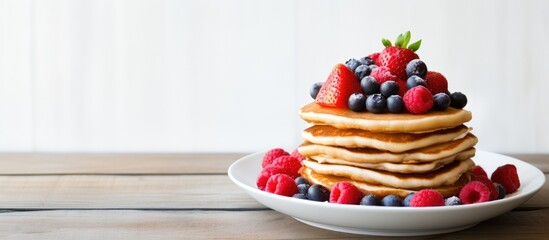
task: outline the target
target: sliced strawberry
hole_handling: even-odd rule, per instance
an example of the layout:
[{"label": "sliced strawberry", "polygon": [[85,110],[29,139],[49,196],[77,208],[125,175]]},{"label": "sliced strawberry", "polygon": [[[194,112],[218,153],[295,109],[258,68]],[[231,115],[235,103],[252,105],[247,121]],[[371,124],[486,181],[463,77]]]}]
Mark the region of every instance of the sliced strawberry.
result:
[{"label": "sliced strawberry", "polygon": [[361,92],[361,87],[359,82],[355,74],[351,71],[343,64],[337,64],[332,70],[330,74],[325,82],[322,86],[315,100],[319,104],[326,107],[330,107],[347,108],[349,96],[354,93]]}]

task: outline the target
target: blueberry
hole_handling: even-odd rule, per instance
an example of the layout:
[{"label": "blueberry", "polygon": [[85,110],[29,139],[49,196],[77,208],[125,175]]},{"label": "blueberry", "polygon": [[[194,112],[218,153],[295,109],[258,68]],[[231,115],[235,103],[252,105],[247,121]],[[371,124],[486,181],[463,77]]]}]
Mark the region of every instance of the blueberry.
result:
[{"label": "blueberry", "polygon": [[360,93],[355,93],[351,94],[348,100],[348,108],[355,112],[361,112],[365,111],[366,107],[365,103],[366,101],[366,97],[364,94]]},{"label": "blueberry", "polygon": [[315,184],[308,188],[308,190],[307,195],[310,200],[323,202],[328,200],[329,198],[330,193],[328,189],[327,189],[321,185],[317,184]]},{"label": "blueberry", "polygon": [[371,73],[371,69],[366,65],[361,65],[357,67],[355,71],[355,75],[357,76],[357,79],[361,79],[366,76],[367,76]]},{"label": "blueberry", "polygon": [[360,205],[373,206],[380,206],[381,204],[380,200],[379,199],[376,195],[370,194],[368,194],[361,199],[360,204]]},{"label": "blueberry", "polygon": [[467,98],[463,93],[459,92],[455,92],[450,95],[451,101],[450,106],[457,109],[461,109],[466,106],[467,102]]},{"label": "blueberry", "polygon": [[310,96],[314,99],[316,99],[316,95],[317,96],[319,91],[323,84],[323,82],[317,82],[315,83],[311,86],[309,90],[310,92]]},{"label": "blueberry", "polygon": [[356,68],[361,65],[362,65],[358,60],[354,59],[349,59],[345,64],[349,70],[352,70],[350,71],[355,72]]},{"label": "blueberry", "polygon": [[450,96],[449,96],[445,93],[438,93],[433,96],[434,100],[433,110],[445,110],[450,104]]},{"label": "blueberry", "polygon": [[416,192],[412,192],[406,196],[403,202],[403,205],[407,207],[409,207],[410,206],[410,202],[415,193]]},{"label": "blueberry", "polygon": [[372,70],[378,67],[377,65],[373,64],[368,66],[370,67],[369,68]]},{"label": "blueberry", "polygon": [[423,78],[426,76],[427,72],[427,67],[425,63],[419,59],[415,59],[411,61],[406,65],[406,72],[408,77],[415,76],[413,75],[418,76]]},{"label": "blueberry", "polygon": [[495,186],[498,191],[498,198],[496,199],[501,199],[505,198],[506,194],[506,192],[505,188],[502,184],[498,183],[494,183]]},{"label": "blueberry", "polygon": [[387,108],[388,112],[393,113],[400,113],[403,111],[404,107],[404,105],[402,97],[398,95],[393,95],[387,98]]},{"label": "blueberry", "polygon": [[366,101],[366,107],[369,112],[376,113],[380,113],[384,111],[386,106],[386,100],[381,94],[377,93],[378,94],[373,94],[369,96],[368,97]]},{"label": "blueberry", "polygon": [[306,195],[310,186],[309,184],[303,183],[302,184],[298,184],[297,186],[298,188],[298,192],[302,194]]},{"label": "blueberry", "polygon": [[362,78],[360,84],[361,82],[361,87],[363,91],[366,95],[371,95],[377,93],[379,93],[380,89],[380,86],[376,79],[370,76],[369,76]]},{"label": "blueberry", "polygon": [[407,89],[410,89],[419,85],[421,85],[425,87],[427,87],[425,80],[420,77],[416,76],[412,76],[407,79],[406,84]]},{"label": "blueberry", "polygon": [[301,199],[306,199],[304,200],[308,199],[306,195],[301,193],[297,193],[295,194],[291,197]]},{"label": "blueberry", "polygon": [[385,81],[387,82],[383,82],[380,86],[380,92],[383,96],[387,98],[388,97],[399,93],[399,88],[398,83],[397,83],[394,81]]},{"label": "blueberry", "polygon": [[403,206],[403,202],[402,201],[398,196],[392,195],[386,195],[381,201],[382,205],[385,206],[399,207]]},{"label": "blueberry", "polygon": [[309,182],[307,181],[308,180],[302,177],[297,177],[295,180],[296,185],[303,184],[309,184]]},{"label": "blueberry", "polygon": [[461,205],[462,203],[458,196],[453,196],[451,197],[450,197],[446,199],[445,200],[445,206],[454,206]]},{"label": "blueberry", "polygon": [[375,65],[375,63],[371,58],[367,57],[363,57],[359,59],[358,60],[361,64],[369,66],[370,65]]}]

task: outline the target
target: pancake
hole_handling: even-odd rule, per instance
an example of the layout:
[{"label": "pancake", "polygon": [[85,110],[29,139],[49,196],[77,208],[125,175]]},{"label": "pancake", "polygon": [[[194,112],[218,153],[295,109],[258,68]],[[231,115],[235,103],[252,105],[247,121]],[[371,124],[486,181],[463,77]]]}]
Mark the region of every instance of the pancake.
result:
[{"label": "pancake", "polygon": [[306,129],[302,132],[302,136],[308,141],[318,144],[327,145],[339,146],[351,148],[374,148],[394,152],[402,152],[428,146],[435,144],[447,142],[465,137],[471,129],[464,125],[460,125],[453,128],[440,130],[435,132],[420,133],[416,134],[410,133],[389,133],[373,132],[355,129],[341,129],[327,125],[315,125]]},{"label": "pancake", "polygon": [[469,159],[475,155],[475,151],[474,147],[469,149],[461,152],[450,156],[433,161],[420,163],[392,163],[388,162],[376,163],[360,163],[352,162],[341,159],[333,158],[329,156],[324,155],[320,155],[310,156],[309,158],[319,163],[324,164],[324,163],[331,164],[344,165],[370,169],[374,170],[378,170],[391,172],[398,173],[423,173],[427,172],[434,171],[454,161],[461,161]]},{"label": "pancake", "polygon": [[399,153],[394,153],[371,148],[346,148],[342,147],[316,144],[306,141],[299,146],[298,150],[301,155],[305,157],[320,155],[325,155],[337,159],[345,159],[346,161],[358,163],[368,163],[372,164],[385,162],[396,163],[417,163],[434,161],[451,156],[471,148],[479,141],[473,134],[469,133],[463,138],[452,141],[429,146],[423,148],[415,149]]},{"label": "pancake", "polygon": [[435,171],[424,173],[412,173],[406,174],[375,170],[343,165],[333,164],[322,164],[310,159],[306,159],[301,163],[305,166],[320,174],[327,175],[331,175],[349,178],[357,181],[364,182],[376,185],[381,185],[396,188],[416,189],[427,188],[432,188],[445,185],[452,185],[465,173],[470,171],[475,165],[471,158],[463,161],[455,161]]},{"label": "pancake", "polygon": [[410,133],[429,132],[447,128],[451,128],[462,124],[471,120],[472,116],[471,112],[463,109],[448,108],[444,111],[431,111],[425,114],[415,114],[403,113],[393,114],[389,113],[377,114],[366,112],[357,113],[345,108],[335,108],[323,107],[313,102],[301,108],[299,114],[301,118],[310,123],[316,124],[329,125],[339,128],[346,129],[352,128],[365,130],[373,132],[396,133]]},{"label": "pancake", "polygon": [[[373,194],[381,198],[387,195],[395,195],[404,198],[411,193],[421,190],[421,188],[410,189],[404,188],[397,188],[379,185],[353,180],[349,178],[320,174],[315,172],[311,169],[303,166],[300,171],[302,177],[308,180],[309,184],[319,184],[327,188],[331,191],[333,185],[337,182],[350,182],[356,186],[365,194]],[[449,197],[458,195],[461,188],[470,181],[471,174],[467,173],[461,176],[454,184],[436,187],[431,189],[438,191],[445,197]]]}]

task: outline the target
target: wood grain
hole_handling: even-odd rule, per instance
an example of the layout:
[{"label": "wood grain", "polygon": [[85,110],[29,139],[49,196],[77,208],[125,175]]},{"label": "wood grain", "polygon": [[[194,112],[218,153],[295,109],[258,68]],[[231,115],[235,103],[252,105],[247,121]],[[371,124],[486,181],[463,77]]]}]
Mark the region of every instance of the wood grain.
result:
[{"label": "wood grain", "polygon": [[[358,238],[375,239],[380,238],[334,232],[312,227],[302,223],[288,216],[272,211],[156,211],[114,211],[102,210],[92,211],[75,210],[69,211],[5,212],[0,214],[0,239],[69,239],[73,238],[84,239],[354,239]],[[470,239],[549,239],[549,209],[534,211],[512,211],[490,220],[481,223],[475,227],[458,232],[434,236],[416,237],[410,239]]]}]

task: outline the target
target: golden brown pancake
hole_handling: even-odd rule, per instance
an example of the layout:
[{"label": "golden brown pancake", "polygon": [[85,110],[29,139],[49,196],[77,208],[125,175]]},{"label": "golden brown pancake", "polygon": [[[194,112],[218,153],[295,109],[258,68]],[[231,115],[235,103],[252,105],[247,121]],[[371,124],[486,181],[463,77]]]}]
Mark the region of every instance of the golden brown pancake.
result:
[{"label": "golden brown pancake", "polygon": [[412,173],[406,174],[375,170],[343,165],[333,164],[321,164],[311,159],[307,159],[302,162],[303,166],[307,167],[320,174],[326,175],[330,175],[348,178],[358,181],[377,185],[381,185],[396,188],[414,189],[431,188],[446,185],[452,185],[465,173],[471,171],[475,165],[471,158],[463,161],[455,161],[435,171],[424,173]]},{"label": "golden brown pancake", "polygon": [[396,133],[408,133],[429,132],[447,128],[451,128],[462,124],[471,120],[472,116],[471,112],[461,109],[448,108],[444,111],[433,111],[423,114],[413,114],[405,113],[393,114],[389,113],[375,114],[367,112],[357,113],[345,108],[335,108],[323,107],[313,102],[301,107],[300,114],[301,118],[310,123],[334,126],[338,128],[345,129],[355,128],[373,132]]},{"label": "golden brown pancake", "polygon": [[454,161],[461,161],[469,159],[475,155],[475,151],[474,147],[469,149],[450,156],[433,161],[428,162],[414,163],[393,163],[389,162],[373,163],[358,163],[349,161],[342,159],[333,158],[329,156],[323,155],[317,155],[307,157],[319,163],[324,164],[332,164],[352,166],[362,168],[392,172],[397,173],[424,173],[436,170]]},{"label": "golden brown pancake", "polygon": [[341,129],[326,125],[315,125],[306,129],[302,132],[302,136],[308,141],[313,143],[325,145],[340,146],[350,148],[373,148],[393,152],[402,152],[414,149],[430,146],[435,144],[447,142],[459,139],[466,136],[470,129],[464,125],[460,125],[456,127],[432,132],[414,134],[412,133],[389,133],[373,132],[356,129]]},{"label": "golden brown pancake", "polygon": [[337,159],[345,159],[343,160],[359,163],[371,163],[371,164],[387,162],[394,163],[416,163],[433,161],[451,156],[471,148],[479,141],[473,134],[469,133],[463,138],[456,140],[437,144],[429,146],[423,148],[415,149],[399,153],[395,153],[372,148],[349,148],[317,144],[306,141],[299,146],[298,150],[301,155],[305,157],[320,155],[325,155]]},{"label": "golden brown pancake", "polygon": [[[365,194],[373,194],[381,198],[387,195],[395,195],[404,198],[411,193],[421,190],[422,188],[409,189],[405,188],[398,188],[368,183],[355,180],[349,178],[322,174],[314,172],[313,170],[303,166],[300,171],[302,177],[306,178],[310,184],[319,184],[331,190],[333,185],[337,182],[350,182],[356,186]],[[471,173],[464,173],[454,184],[435,187],[430,189],[438,191],[445,197],[449,197],[458,195],[461,188],[471,180]]]}]

